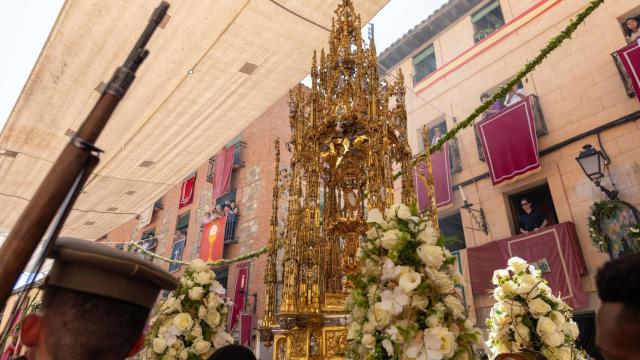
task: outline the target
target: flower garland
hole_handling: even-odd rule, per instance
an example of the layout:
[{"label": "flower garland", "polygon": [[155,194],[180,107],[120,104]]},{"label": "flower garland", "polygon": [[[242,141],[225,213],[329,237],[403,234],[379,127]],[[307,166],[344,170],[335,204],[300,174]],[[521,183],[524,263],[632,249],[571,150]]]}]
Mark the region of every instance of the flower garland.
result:
[{"label": "flower garland", "polygon": [[[251,259],[260,256],[268,251],[268,247],[266,246],[253,251],[251,251],[233,258],[227,259],[222,259],[205,263],[209,266],[221,266],[243,261]],[[174,260],[157,254],[148,250],[137,244],[132,242],[133,243],[129,243],[129,250],[134,249],[139,252],[145,255],[170,263],[176,263],[182,265],[187,265],[190,263],[185,261],[179,260]]]},{"label": "flower garland", "polygon": [[487,322],[489,337],[487,344],[494,356],[502,353],[531,352],[540,352],[549,359],[560,360],[576,360],[585,358],[584,352],[576,348],[575,342],[579,334],[578,326],[572,319],[572,309],[559,298],[554,295],[539,271],[522,259],[517,257],[509,259],[507,268],[494,271],[492,282],[496,287],[493,292],[496,302],[491,311],[490,316]]},{"label": "flower garland", "polygon": [[443,247],[444,240],[434,229],[427,218],[418,215],[418,208],[399,205],[383,213],[376,209],[370,210],[367,221],[370,226],[366,240],[359,250],[357,256],[361,271],[347,278],[354,285],[346,303],[351,315],[347,338],[349,343],[347,358],[355,359],[395,359],[406,358],[423,360],[442,359],[469,359],[473,357],[472,344],[482,344],[482,334],[467,318],[467,309],[454,289],[455,285],[462,283],[462,278],[454,269],[455,257]]},{"label": "flower garland", "polygon": [[229,303],[220,297],[226,294],[224,287],[215,279],[215,274],[203,260],[196,259],[189,265],[181,279],[177,289],[170,294],[168,298],[159,304],[154,311],[157,315],[151,320],[151,328],[145,340],[145,354],[144,359],[154,359],[171,360],[176,359],[187,360],[206,359],[217,349],[226,345],[233,343],[233,339],[225,330],[226,320]]},{"label": "flower garland", "polygon": [[620,207],[620,203],[616,201],[608,200],[596,202],[591,206],[588,224],[589,234],[593,244],[600,252],[609,253],[609,241],[607,236],[603,232],[599,222],[603,218],[611,218]]},{"label": "flower garland", "polygon": [[[593,0],[588,7],[571,19],[567,27],[556,36],[552,38],[536,57],[526,63],[524,67],[510,80],[496,91],[497,92],[479,106],[468,116],[462,121],[458,123],[450,130],[443,135],[435,144],[430,147],[429,151],[419,155],[412,161],[414,165],[426,159],[426,154],[430,154],[440,150],[444,144],[452,139],[462,130],[472,125],[477,118],[488,110],[496,101],[505,97],[509,91],[538,66],[547,56],[561,45],[565,40],[569,39],[576,30],[585,20],[590,15],[601,5],[604,3],[604,0]],[[393,175],[395,179],[402,175],[402,170]]]}]

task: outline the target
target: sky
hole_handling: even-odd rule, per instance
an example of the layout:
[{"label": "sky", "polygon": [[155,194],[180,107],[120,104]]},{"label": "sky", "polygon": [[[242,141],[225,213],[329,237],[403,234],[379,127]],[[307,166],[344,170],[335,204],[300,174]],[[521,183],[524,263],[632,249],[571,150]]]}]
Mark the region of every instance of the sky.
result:
[{"label": "sky", "polygon": [[[3,127],[36,61],[60,10],[64,0],[21,0],[19,1],[8,1],[3,5],[3,9],[0,13],[0,48],[5,55],[0,59],[0,128]],[[374,25],[376,46],[379,53],[445,3],[448,0],[392,0],[371,20]]]}]

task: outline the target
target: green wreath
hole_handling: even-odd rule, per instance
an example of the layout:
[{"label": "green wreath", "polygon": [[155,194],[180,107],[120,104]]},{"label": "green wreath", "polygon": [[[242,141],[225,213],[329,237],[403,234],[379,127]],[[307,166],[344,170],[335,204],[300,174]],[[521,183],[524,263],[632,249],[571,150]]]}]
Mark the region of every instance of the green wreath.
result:
[{"label": "green wreath", "polygon": [[604,218],[611,219],[621,206],[618,201],[608,200],[602,200],[604,201],[595,202],[591,207],[591,212],[588,220],[589,234],[593,244],[600,252],[609,253],[609,240],[607,236],[603,231],[600,225],[600,219]]}]

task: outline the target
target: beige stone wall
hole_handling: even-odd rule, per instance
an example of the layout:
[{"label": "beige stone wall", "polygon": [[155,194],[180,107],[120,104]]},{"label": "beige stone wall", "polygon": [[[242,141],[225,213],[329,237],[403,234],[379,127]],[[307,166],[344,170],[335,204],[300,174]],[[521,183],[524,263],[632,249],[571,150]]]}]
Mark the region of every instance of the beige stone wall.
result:
[{"label": "beige stone wall", "polygon": [[[640,0],[608,0],[586,21],[569,41],[550,56],[524,82],[525,93],[538,95],[549,133],[539,139],[539,149],[544,149],[584,132],[639,110],[638,99],[628,97],[610,54],[626,44],[618,20],[637,8],[640,15]],[[442,78],[424,88],[419,85],[407,93],[410,144],[416,153],[418,147],[419,129],[426,124],[433,125],[445,116],[449,130],[454,124],[453,118],[462,120],[479,105],[481,93],[495,87],[513,75],[568,23],[569,19],[589,3],[585,0],[559,1],[543,13],[509,34],[496,34],[501,40],[453,71],[444,74],[445,65],[473,47],[473,31],[469,16],[464,16],[433,40],[439,70],[429,78]],[[541,158],[542,169],[507,185],[495,186],[486,178],[464,188],[468,201],[484,209],[490,232],[488,236],[476,231],[465,229],[467,248],[514,235],[508,196],[546,182],[550,188],[559,221],[571,221],[575,224],[590,274],[582,279],[591,299],[590,309],[597,305],[594,281],[596,271],[609,257],[598,252],[591,244],[587,229],[587,214],[592,203],[605,197],[585,176],[575,159],[583,145],[589,143],[599,148],[596,136],[589,136]],[[640,207],[640,140],[640,123],[634,122],[601,132],[602,144],[611,158],[610,171],[622,199]],[[487,172],[487,165],[479,160],[473,129],[465,129],[458,136],[464,171],[453,175],[453,184],[457,184]],[[506,22],[523,15],[538,2],[523,0],[500,0]],[[459,211],[462,202],[459,193],[455,191],[454,205],[440,213],[444,216]],[[399,66],[410,80],[413,72],[410,55]],[[481,310],[491,305],[490,298],[475,297],[475,306]],[[472,226],[469,215],[462,213],[464,226]]]}]

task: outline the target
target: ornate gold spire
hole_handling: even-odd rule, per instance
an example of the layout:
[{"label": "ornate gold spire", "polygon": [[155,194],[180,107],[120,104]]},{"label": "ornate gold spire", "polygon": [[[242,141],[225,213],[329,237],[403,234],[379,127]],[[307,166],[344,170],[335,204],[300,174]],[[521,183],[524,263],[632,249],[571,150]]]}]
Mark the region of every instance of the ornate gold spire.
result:
[{"label": "ornate gold spire", "polygon": [[[415,200],[411,167],[411,154],[408,143],[403,76],[399,73],[393,85],[379,79],[374,39],[365,44],[361,36],[361,21],[350,0],[345,0],[337,8],[330,33],[328,50],[312,54],[311,88],[307,91],[299,87],[290,92],[290,122],[292,135],[287,147],[292,153],[288,187],[288,211],[284,240],[284,254],[282,268],[282,300],[276,316],[278,326],[270,325],[275,334],[275,358],[325,358],[342,357],[346,346],[346,329],[339,320],[345,319],[344,300],[349,287],[346,276],[357,271],[356,252],[367,230],[366,219],[367,210],[375,208],[383,210],[394,203],[393,166],[400,166],[403,172],[401,196],[404,203]],[[275,254],[270,252],[269,266],[275,268]],[[273,321],[266,316],[273,309],[265,309],[264,325]],[[275,286],[272,279],[265,276],[266,287]],[[272,307],[273,300],[265,303]]]}]

